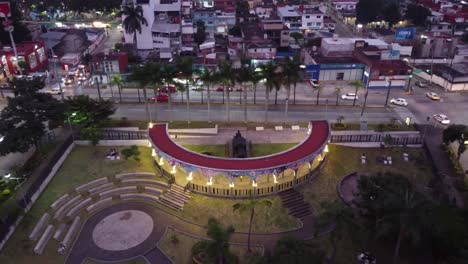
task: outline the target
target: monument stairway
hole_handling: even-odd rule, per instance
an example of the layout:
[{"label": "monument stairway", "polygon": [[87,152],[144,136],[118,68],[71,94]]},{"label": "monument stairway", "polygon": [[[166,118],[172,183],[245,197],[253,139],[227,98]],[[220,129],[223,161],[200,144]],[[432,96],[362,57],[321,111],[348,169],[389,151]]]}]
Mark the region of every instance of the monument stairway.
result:
[{"label": "monument stairway", "polygon": [[176,184],[172,184],[168,192],[165,193],[159,196],[159,202],[166,206],[175,210],[182,210],[184,206],[188,201],[190,198],[190,191],[186,190],[182,187]]},{"label": "monument stairway", "polygon": [[303,196],[303,195],[293,189],[290,189],[279,193],[279,195],[281,199],[283,207],[287,208],[288,210],[288,214],[293,216],[297,218],[302,218],[308,215],[312,214],[312,211],[309,204],[304,201]]}]

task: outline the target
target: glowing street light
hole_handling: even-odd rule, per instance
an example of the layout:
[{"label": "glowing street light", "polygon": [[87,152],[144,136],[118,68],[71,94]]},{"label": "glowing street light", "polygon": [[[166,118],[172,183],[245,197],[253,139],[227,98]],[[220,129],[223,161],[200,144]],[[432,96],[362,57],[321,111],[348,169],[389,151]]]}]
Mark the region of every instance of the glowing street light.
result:
[{"label": "glowing street light", "polygon": [[234,188],[234,182],[230,182],[229,186],[230,188]]},{"label": "glowing street light", "polygon": [[160,157],[158,165],[159,164],[161,167],[164,163],[164,158],[162,157]]},{"label": "glowing street light", "polygon": [[176,173],[176,165],[173,165],[172,168],[171,172],[169,173],[174,174]]},{"label": "glowing street light", "polygon": [[193,172],[190,172],[187,178],[187,179],[189,182],[193,180],[193,174],[192,176]]}]

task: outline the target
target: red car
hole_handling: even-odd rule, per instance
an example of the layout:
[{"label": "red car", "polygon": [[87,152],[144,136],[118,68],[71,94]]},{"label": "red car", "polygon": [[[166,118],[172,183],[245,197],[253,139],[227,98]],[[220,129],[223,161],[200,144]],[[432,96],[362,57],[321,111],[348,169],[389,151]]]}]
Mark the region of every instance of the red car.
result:
[{"label": "red car", "polygon": [[224,88],[228,89],[229,92],[233,91],[233,88],[231,87],[226,87],[220,86],[218,87],[217,87],[216,91],[221,92],[225,91],[224,90]]},{"label": "red car", "polygon": [[168,94],[163,93],[156,96],[157,97],[152,97],[151,100],[154,101],[156,100],[158,102],[168,102],[169,98]]},{"label": "red car", "polygon": [[[158,89],[158,91],[165,93],[168,93],[168,89],[167,85],[164,86]],[[169,85],[169,91],[172,93],[176,93],[177,91],[176,87],[173,85]]]}]

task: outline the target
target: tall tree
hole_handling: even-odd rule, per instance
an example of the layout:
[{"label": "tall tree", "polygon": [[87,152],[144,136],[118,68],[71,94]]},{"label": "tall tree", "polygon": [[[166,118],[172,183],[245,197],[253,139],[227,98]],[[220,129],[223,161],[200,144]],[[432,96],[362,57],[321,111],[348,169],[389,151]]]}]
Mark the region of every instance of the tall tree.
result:
[{"label": "tall tree", "polygon": [[339,102],[339,98],[340,96],[342,91],[342,87],[337,87],[335,89],[336,101],[336,105],[337,107]]},{"label": "tall tree", "polygon": [[214,71],[215,70],[210,70],[209,68],[205,67],[201,73],[200,78],[200,79],[207,88],[207,93],[208,99],[207,103],[208,111],[208,121],[210,124],[211,120],[211,95],[210,90],[211,92],[210,86],[212,86],[216,81],[216,75]]},{"label": "tall tree", "polygon": [[204,21],[198,20],[196,23],[196,33],[194,34],[194,38],[195,44],[196,42],[198,46],[202,44],[206,39],[206,27]]},{"label": "tall tree", "polygon": [[177,64],[177,68],[181,77],[186,80],[185,81],[185,88],[187,103],[187,121],[189,125],[191,121],[190,108],[190,98],[189,93],[190,95],[189,83],[192,82],[193,78],[193,59],[190,57],[182,57],[178,59]]},{"label": "tall tree", "polygon": [[263,199],[254,199],[252,198],[247,201],[239,203],[237,203],[233,205],[233,209],[234,211],[238,211],[241,213],[245,212],[249,212],[250,214],[249,220],[248,239],[247,244],[249,253],[251,251],[250,242],[253,221],[255,213],[255,208],[259,206],[271,207],[273,203],[269,200]]},{"label": "tall tree", "polygon": [[466,146],[465,141],[468,140],[468,127],[464,125],[450,125],[450,126],[446,128],[443,132],[443,142],[446,144],[452,143],[456,141],[458,144],[457,153],[457,157],[459,161],[461,157],[461,156],[466,150]]},{"label": "tall tree", "polygon": [[119,15],[124,16],[122,24],[125,32],[129,34],[133,34],[133,39],[135,46],[135,50],[139,49],[138,48],[137,43],[137,33],[141,34],[142,30],[142,26],[148,26],[148,23],[146,19],[143,14],[143,8],[139,5],[134,5],[133,0],[131,3],[127,2],[127,4],[122,6],[122,9]]},{"label": "tall tree", "polygon": [[349,83],[350,85],[355,87],[355,95],[356,95],[353,101],[353,106],[355,106],[357,97],[358,90],[362,88],[363,87],[363,83],[359,80],[355,80],[355,81]]},{"label": "tall tree", "polygon": [[163,82],[161,74],[161,70],[162,66],[158,63],[153,62],[149,62],[147,67],[148,67],[147,73],[150,74],[150,84],[151,84],[153,88],[154,100],[153,99],[155,111],[154,114],[154,120],[156,123],[158,119],[157,98],[158,93],[158,89],[162,84],[163,86]]},{"label": "tall tree", "polygon": [[384,9],[382,14],[385,21],[389,24],[389,28],[390,28],[401,20],[401,16],[398,3],[393,2],[395,3],[390,3],[386,5]]},{"label": "tall tree", "polygon": [[111,80],[111,85],[113,85],[117,86],[119,95],[119,102],[122,102],[122,90],[123,82],[122,78],[120,74],[116,74],[118,75],[114,75]]},{"label": "tall tree", "polygon": [[236,17],[244,17],[249,15],[250,13],[250,7],[248,1],[244,0],[243,0],[236,2]]},{"label": "tall tree", "polygon": [[[283,66],[284,70],[286,88],[289,90],[291,85],[293,86],[293,104],[297,103],[296,102],[296,86],[298,82],[302,80],[302,74],[301,76],[302,71],[300,58],[298,54],[296,54],[291,60],[288,56]],[[291,91],[288,91],[288,100],[289,98],[289,92]]]},{"label": "tall tree", "polygon": [[260,68],[261,69],[260,73],[261,77],[265,80],[266,91],[265,110],[265,123],[268,122],[268,113],[269,99],[270,91],[280,86],[278,79],[279,74],[279,70],[277,66],[272,63],[271,61],[266,64],[261,65]]},{"label": "tall tree", "polygon": [[32,145],[36,145],[39,140],[45,135],[47,131],[55,128],[62,123],[65,118],[66,107],[64,103],[54,98],[50,94],[37,92],[44,87],[44,83],[38,78],[31,80],[13,80],[12,84],[15,88],[15,97],[9,97],[7,106],[0,112],[0,133],[2,140],[0,143],[0,155],[4,155],[13,152],[27,152]]},{"label": "tall tree", "polygon": [[218,66],[218,72],[219,80],[222,82],[223,86],[223,93],[225,94],[226,98],[226,113],[227,121],[230,122],[230,88],[234,86],[235,84],[235,76],[234,71],[232,68],[232,63],[229,61],[221,61],[219,65]]},{"label": "tall tree", "polygon": [[359,0],[358,4],[356,6],[356,19],[357,23],[366,24],[370,23],[371,22],[376,21],[381,12],[383,4],[383,0]]},{"label": "tall tree", "polygon": [[[198,242],[193,246],[192,251],[192,255],[201,263],[228,264],[237,262],[236,256],[231,253],[229,247],[229,241],[232,234],[234,233],[235,229],[231,226],[224,228],[220,222],[213,218],[208,219],[207,235],[212,239],[210,240],[205,240]],[[199,253],[203,253],[204,259],[197,259],[202,255]]]},{"label": "tall tree", "polygon": [[111,101],[107,100],[102,100],[102,101],[91,98],[87,95],[80,95],[72,97],[68,97],[65,101],[69,115],[70,121],[75,124],[85,125],[85,127],[92,126],[92,125],[97,126],[108,119],[114,113],[116,109]]},{"label": "tall tree", "polygon": [[244,96],[243,104],[244,114],[244,123],[247,123],[247,88],[245,85],[245,83],[251,82],[252,77],[253,79],[252,73],[256,73],[255,72],[249,65],[242,65],[241,68],[236,71],[236,75],[237,83],[241,84],[243,94]]},{"label": "tall tree", "polygon": [[152,122],[148,104],[147,90],[147,86],[151,83],[151,68],[150,64],[145,64],[143,65],[137,65],[132,67],[131,70],[131,74],[129,77],[130,80],[135,81],[137,82],[139,86],[143,89],[143,95],[144,99],[145,109],[147,120],[148,122]]},{"label": "tall tree", "polygon": [[407,19],[411,21],[414,24],[418,26],[422,26],[426,23],[427,17],[431,15],[431,10],[423,6],[416,4],[408,4],[407,7],[405,15]]},{"label": "tall tree", "polygon": [[167,88],[168,94],[169,117],[169,122],[172,122],[172,94],[169,88],[171,84],[174,85],[176,84],[174,80],[177,76],[178,74],[177,70],[174,66],[166,64],[162,66],[162,68],[160,73],[161,77]]},{"label": "tall tree", "polygon": [[318,105],[319,101],[320,93],[322,88],[321,85],[315,85],[317,86],[313,86],[313,87],[317,94],[316,97],[316,105]]}]

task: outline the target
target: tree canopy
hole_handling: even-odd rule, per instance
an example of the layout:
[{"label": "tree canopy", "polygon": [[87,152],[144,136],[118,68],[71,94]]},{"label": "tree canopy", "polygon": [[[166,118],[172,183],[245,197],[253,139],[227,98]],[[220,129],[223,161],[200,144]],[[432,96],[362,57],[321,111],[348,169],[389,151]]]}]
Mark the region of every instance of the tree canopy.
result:
[{"label": "tree canopy", "polygon": [[385,21],[388,22],[389,26],[389,28],[400,21],[401,18],[399,6],[397,3],[390,3],[388,4],[387,4],[383,10],[383,11],[382,15]]},{"label": "tree canopy", "polygon": [[204,22],[200,20],[196,22],[196,28],[197,30],[195,34],[194,35],[194,40],[197,45],[199,45],[203,43],[205,41],[206,37],[206,27]]},{"label": "tree canopy", "polygon": [[80,96],[70,97],[66,99],[67,111],[70,119],[72,123],[86,126],[99,125],[104,121],[105,121],[115,112],[115,108],[112,102],[108,100],[104,100],[100,101],[92,98],[86,95],[78,95]]},{"label": "tree canopy", "polygon": [[414,24],[418,26],[422,26],[425,24],[427,17],[431,15],[431,11],[427,8],[423,6],[415,4],[409,4],[407,7],[406,14],[406,18],[412,22]]},{"label": "tree canopy", "polygon": [[356,19],[357,23],[367,24],[371,22],[376,21],[381,12],[383,5],[383,1],[381,0],[360,0],[356,6]]},{"label": "tree canopy", "polygon": [[[12,16],[11,19],[13,22],[14,30],[12,34],[16,43],[19,43],[25,41],[31,40],[30,32],[27,27],[23,24],[22,20],[23,20],[22,12],[20,10],[16,1],[10,1],[11,5],[11,12]],[[0,26],[0,41],[2,44],[6,44],[10,45],[11,41],[10,40],[9,33],[5,31],[4,30],[3,26]]]},{"label": "tree canopy", "polygon": [[4,155],[13,152],[27,152],[31,146],[36,144],[46,133],[47,131],[55,128],[64,120],[66,107],[63,103],[52,97],[53,95],[37,92],[44,87],[44,83],[38,78],[31,80],[14,80],[11,85],[15,87],[15,97],[8,98],[8,105],[4,108],[0,114],[0,134],[3,139],[0,145],[0,155]]}]

